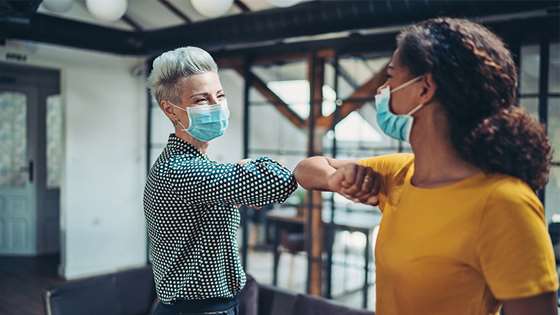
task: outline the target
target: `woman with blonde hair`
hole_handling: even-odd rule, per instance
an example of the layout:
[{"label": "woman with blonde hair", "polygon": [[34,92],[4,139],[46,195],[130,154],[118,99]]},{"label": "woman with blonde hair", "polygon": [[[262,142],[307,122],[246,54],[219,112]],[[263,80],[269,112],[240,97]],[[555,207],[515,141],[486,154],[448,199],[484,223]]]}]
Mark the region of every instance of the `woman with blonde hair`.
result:
[{"label": "woman with blonde hair", "polygon": [[269,158],[263,157],[253,160],[244,160],[237,163],[218,163],[205,156],[210,142],[224,134],[229,124],[229,111],[225,93],[219,78],[217,65],[207,51],[194,47],[186,47],[167,52],[155,59],[149,81],[152,93],[160,107],[175,127],[175,133],[169,136],[168,144],[150,170],[144,194],[144,205],[148,228],[156,289],[160,302],[155,311],[155,315],[197,314],[238,315],[238,302],[236,298],[247,280],[240,262],[237,243],[237,232],[240,221],[238,205],[261,206],[277,202],[283,202],[297,187],[294,177],[289,170]]}]

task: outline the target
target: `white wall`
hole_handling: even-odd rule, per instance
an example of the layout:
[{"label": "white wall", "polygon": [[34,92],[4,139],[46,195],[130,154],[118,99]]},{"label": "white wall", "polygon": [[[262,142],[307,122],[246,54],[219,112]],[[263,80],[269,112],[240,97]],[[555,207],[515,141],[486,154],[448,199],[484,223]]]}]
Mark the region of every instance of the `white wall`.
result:
[{"label": "white wall", "polygon": [[131,75],[131,67],[143,64],[144,58],[129,58],[80,50],[21,42],[8,42],[7,46],[0,46],[0,55],[5,56],[7,52],[24,54],[28,57],[25,64],[60,69],[61,73],[61,91],[65,109],[65,136],[64,172],[61,190],[61,240],[62,260],[61,273],[68,279],[97,274],[145,264],[146,258],[146,237],[142,198],[145,176],[146,97],[144,79]]}]

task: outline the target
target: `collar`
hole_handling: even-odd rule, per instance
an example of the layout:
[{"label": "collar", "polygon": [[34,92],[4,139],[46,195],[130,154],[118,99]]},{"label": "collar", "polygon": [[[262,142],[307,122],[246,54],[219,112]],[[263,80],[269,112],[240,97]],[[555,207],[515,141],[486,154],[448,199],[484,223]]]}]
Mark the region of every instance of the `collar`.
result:
[{"label": "collar", "polygon": [[201,153],[196,147],[189,143],[178,137],[173,133],[169,135],[168,141],[168,145],[167,145],[172,151],[184,154],[191,155],[203,158],[207,157],[204,155],[206,154]]}]

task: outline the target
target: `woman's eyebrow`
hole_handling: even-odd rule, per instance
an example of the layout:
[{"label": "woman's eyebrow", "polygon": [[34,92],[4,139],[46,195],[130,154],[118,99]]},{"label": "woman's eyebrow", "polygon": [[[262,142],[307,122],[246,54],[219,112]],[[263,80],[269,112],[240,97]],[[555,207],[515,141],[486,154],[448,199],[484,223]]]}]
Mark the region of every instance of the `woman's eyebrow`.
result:
[{"label": "woman's eyebrow", "polygon": [[205,92],[202,93],[199,93],[191,95],[191,98],[198,96],[206,96],[209,94]]}]

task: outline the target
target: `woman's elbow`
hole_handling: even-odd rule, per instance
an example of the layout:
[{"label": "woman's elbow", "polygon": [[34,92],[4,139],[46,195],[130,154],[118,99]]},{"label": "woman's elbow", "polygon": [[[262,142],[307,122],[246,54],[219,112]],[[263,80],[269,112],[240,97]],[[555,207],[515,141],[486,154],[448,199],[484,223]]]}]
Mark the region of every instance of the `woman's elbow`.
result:
[{"label": "woman's elbow", "polygon": [[306,189],[309,189],[308,184],[306,180],[306,165],[310,157],[299,162],[294,169],[293,174],[295,179],[299,185]]},{"label": "woman's elbow", "polygon": [[319,159],[322,159],[322,157],[311,157],[303,160],[299,162],[296,166],[294,170],[294,176],[298,184],[305,189],[312,190],[318,188],[314,186],[318,183],[316,182],[317,178],[315,178],[313,170],[314,168],[313,166],[317,163]]}]

